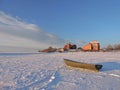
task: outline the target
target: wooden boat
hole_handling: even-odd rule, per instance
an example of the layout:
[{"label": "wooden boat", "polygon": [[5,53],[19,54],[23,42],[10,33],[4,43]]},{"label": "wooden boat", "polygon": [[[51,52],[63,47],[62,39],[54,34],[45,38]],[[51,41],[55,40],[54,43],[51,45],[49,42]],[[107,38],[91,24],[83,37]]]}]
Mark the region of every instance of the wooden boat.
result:
[{"label": "wooden boat", "polygon": [[66,65],[71,67],[84,69],[96,71],[99,71],[103,66],[99,64],[91,64],[79,62],[67,59],[64,59],[64,61]]}]

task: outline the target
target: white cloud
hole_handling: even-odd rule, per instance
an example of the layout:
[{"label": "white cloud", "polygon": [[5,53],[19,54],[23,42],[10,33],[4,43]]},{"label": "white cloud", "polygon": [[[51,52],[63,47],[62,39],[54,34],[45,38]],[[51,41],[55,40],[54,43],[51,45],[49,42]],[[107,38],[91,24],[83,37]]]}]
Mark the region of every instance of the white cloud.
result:
[{"label": "white cloud", "polygon": [[[34,24],[24,22],[17,18],[15,18],[0,11],[0,46],[3,47],[3,46],[10,47],[16,47],[27,48],[36,49],[43,48],[47,48],[49,46],[58,46],[63,45],[64,41],[64,40],[61,39],[56,36],[42,30],[36,25]],[[19,48],[17,49],[19,52]],[[13,51],[13,48],[12,49]]]},{"label": "white cloud", "polygon": [[40,29],[34,24],[30,24],[19,20],[19,19],[12,17],[8,15],[3,12],[0,11],[0,22],[3,24],[1,25],[5,25],[10,28],[17,28],[15,27],[24,29],[29,30],[33,30],[37,31]]}]

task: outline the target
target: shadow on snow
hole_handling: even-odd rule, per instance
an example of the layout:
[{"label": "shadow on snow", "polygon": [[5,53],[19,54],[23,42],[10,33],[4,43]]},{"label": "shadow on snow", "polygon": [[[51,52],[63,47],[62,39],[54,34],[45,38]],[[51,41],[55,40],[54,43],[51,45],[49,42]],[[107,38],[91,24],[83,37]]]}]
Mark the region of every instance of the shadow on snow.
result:
[{"label": "shadow on snow", "polygon": [[116,70],[120,70],[120,63],[114,62],[102,62],[104,63],[99,63],[103,65],[103,69],[102,67],[101,71],[109,71]]}]

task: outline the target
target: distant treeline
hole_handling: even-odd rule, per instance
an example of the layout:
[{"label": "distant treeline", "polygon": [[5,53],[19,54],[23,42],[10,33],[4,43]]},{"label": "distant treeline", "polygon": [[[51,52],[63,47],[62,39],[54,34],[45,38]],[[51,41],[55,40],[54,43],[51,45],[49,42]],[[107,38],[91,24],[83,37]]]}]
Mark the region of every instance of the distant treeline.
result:
[{"label": "distant treeline", "polygon": [[120,50],[120,44],[111,45],[109,44],[108,46],[104,48],[104,49],[108,51],[115,50]]}]

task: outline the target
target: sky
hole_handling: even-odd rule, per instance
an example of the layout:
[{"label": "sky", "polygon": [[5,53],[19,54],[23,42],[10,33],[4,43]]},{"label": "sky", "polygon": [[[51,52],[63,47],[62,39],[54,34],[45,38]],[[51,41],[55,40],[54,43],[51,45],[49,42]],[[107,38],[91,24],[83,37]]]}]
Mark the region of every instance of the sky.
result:
[{"label": "sky", "polygon": [[101,44],[103,46],[110,44],[113,44],[120,43],[120,38],[119,40],[120,34],[120,22],[119,24],[120,18],[120,1],[118,0],[0,0],[0,11],[7,15],[16,19],[17,20],[31,24],[32,24],[38,27],[42,30],[48,33],[55,35],[60,38],[70,42],[76,43],[80,43],[82,42],[84,44],[89,42],[93,40],[98,40]]},{"label": "sky", "polygon": [[22,21],[17,18],[11,16],[5,13],[0,11],[0,52],[30,52],[37,51],[41,49],[47,48],[51,46],[54,47],[58,47],[56,48],[63,46],[64,42],[65,43],[63,39],[61,39],[57,36],[50,33],[44,31],[40,29],[37,25],[29,23]]}]

